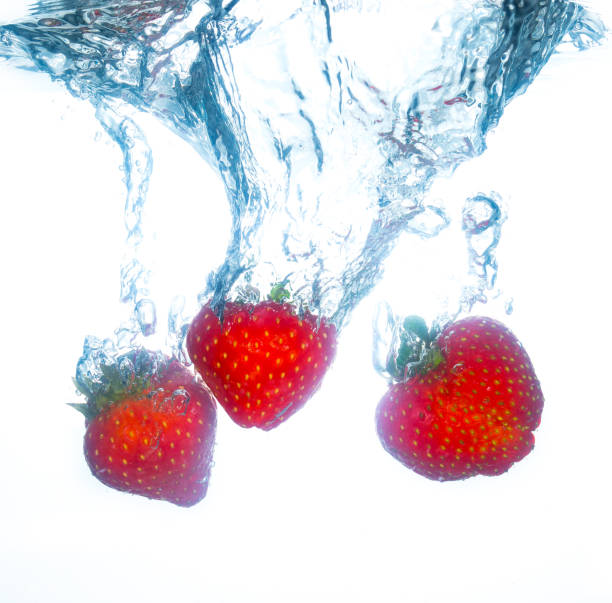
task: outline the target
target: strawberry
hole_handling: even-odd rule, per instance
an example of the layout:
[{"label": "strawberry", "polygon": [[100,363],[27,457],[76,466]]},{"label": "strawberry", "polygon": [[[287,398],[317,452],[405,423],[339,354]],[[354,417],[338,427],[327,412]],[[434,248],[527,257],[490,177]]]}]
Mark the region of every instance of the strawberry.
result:
[{"label": "strawberry", "polygon": [[225,302],[222,322],[209,304],[204,305],[191,324],[186,339],[187,351],[196,369],[230,417],[239,425],[246,428],[253,426],[267,431],[275,428],[302,407],[318,388],[335,355],[336,343],[336,327],[324,319],[319,320],[308,311],[299,317],[291,303],[271,300],[253,303]]},{"label": "strawberry", "polygon": [[[543,394],[528,355],[516,337],[500,322],[484,317],[469,317],[446,326],[437,338],[428,332],[423,322],[407,323],[410,341],[421,349],[422,361],[413,367],[404,381],[392,384],[380,402],[376,414],[377,431],[384,448],[399,461],[417,473],[433,480],[458,480],[477,475],[498,475],[507,471],[511,465],[526,456],[534,447],[533,431],[539,426],[543,405]],[[397,358],[410,369],[406,345]]]},{"label": "strawberry", "polygon": [[101,364],[97,383],[77,378],[77,386],[88,398],[87,404],[71,404],[86,415],[86,431],[84,439],[84,452],[87,464],[95,477],[109,487],[154,499],[164,500],[188,508],[203,499],[207,491],[216,426],[216,410],[211,396],[189,371],[176,360],[139,349],[121,356],[112,364]]}]

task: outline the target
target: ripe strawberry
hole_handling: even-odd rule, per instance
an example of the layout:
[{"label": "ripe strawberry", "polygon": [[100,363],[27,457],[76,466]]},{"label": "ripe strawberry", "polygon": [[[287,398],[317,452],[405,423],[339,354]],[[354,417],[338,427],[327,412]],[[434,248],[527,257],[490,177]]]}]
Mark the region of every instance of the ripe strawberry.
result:
[{"label": "ripe strawberry", "polygon": [[[407,467],[428,478],[442,481],[463,479],[476,475],[498,475],[507,471],[511,465],[526,456],[534,446],[533,430],[539,426],[543,404],[543,396],[530,359],[518,340],[504,325],[490,318],[470,317],[448,325],[434,342],[429,341],[430,349],[420,366],[407,380],[392,385],[380,402],[376,413],[377,431],[384,448]],[[414,328],[412,337],[421,345],[428,336]]]},{"label": "ripe strawberry", "polygon": [[266,430],[273,429],[302,407],[318,388],[335,355],[336,341],[336,327],[322,318],[318,325],[316,317],[307,312],[299,317],[291,304],[269,300],[257,303],[227,302],[224,307],[222,324],[208,303],[203,307],[190,326],[186,342],[188,353],[196,368],[219,402],[237,424],[243,427],[256,427]]},{"label": "ripe strawberry", "polygon": [[104,386],[89,387],[77,380],[77,385],[88,397],[87,404],[72,404],[87,417],[84,450],[86,461],[94,476],[109,487],[154,499],[160,499],[185,507],[192,506],[204,498],[208,486],[216,426],[216,409],[210,395],[178,361],[142,350],[135,350],[117,359],[113,365],[101,365]]}]

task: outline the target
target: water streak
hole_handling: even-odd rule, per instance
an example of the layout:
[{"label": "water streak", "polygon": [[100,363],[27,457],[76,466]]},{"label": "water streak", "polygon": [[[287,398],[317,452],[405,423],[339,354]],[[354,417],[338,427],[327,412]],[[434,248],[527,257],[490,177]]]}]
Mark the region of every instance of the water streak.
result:
[{"label": "water streak", "polygon": [[[202,299],[212,296],[216,303],[235,295],[264,295],[276,281],[289,281],[296,302],[328,316],[341,328],[358,302],[379,281],[384,261],[402,232],[433,238],[450,223],[443,207],[427,197],[433,180],[485,151],[487,133],[497,125],[508,102],[525,91],[562,42],[582,50],[603,40],[605,29],[596,16],[568,0],[415,0],[408,6],[404,0],[263,1],[146,0],[91,3],[59,2],[52,15],[0,27],[0,55],[21,67],[41,71],[65,85],[71,93],[92,103],[104,128],[122,149],[127,191],[125,218],[127,233],[126,252],[121,271],[121,299],[135,310],[133,320],[119,330],[126,346],[138,335],[148,336],[158,328],[154,302],[148,292],[149,269],[141,256],[142,219],[153,162],[145,137],[133,118],[138,111],[150,113],[188,142],[223,176],[232,215],[232,233],[225,261],[203,285]],[[499,237],[499,224],[484,232],[472,232],[472,221],[480,225],[482,206],[494,211],[495,199],[473,198],[464,216],[476,281],[468,304],[495,281],[497,266],[489,239]],[[179,339],[189,318],[183,315],[179,291],[168,320],[168,332]]]}]

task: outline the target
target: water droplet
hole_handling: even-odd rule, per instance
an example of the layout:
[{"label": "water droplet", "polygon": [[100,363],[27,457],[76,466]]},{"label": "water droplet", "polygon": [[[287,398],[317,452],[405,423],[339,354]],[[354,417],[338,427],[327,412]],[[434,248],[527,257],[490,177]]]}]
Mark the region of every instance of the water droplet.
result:
[{"label": "water droplet", "polygon": [[172,397],[172,412],[178,415],[185,415],[187,411],[188,405],[190,401],[190,396],[187,390],[183,388],[179,388],[173,392]]}]

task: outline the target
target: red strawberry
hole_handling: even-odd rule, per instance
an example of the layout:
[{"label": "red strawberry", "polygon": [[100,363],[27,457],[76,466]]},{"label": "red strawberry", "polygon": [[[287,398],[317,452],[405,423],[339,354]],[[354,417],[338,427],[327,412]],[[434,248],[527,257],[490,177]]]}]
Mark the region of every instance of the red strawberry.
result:
[{"label": "red strawberry", "polygon": [[[404,382],[393,384],[379,403],[376,415],[378,435],[385,449],[403,464],[425,477],[440,481],[464,479],[476,475],[498,475],[507,471],[511,465],[526,456],[534,446],[533,430],[539,426],[543,404],[543,395],[529,357],[515,336],[501,323],[489,318],[470,317],[448,325],[435,341],[420,368]],[[416,338],[421,344],[424,337],[421,330]]]},{"label": "red strawberry", "polygon": [[94,476],[109,487],[154,499],[160,499],[185,507],[192,506],[204,498],[208,487],[216,425],[216,410],[210,394],[178,361],[140,350],[136,350],[119,358],[114,364],[101,366],[105,385],[102,391],[92,392],[98,388],[84,386],[77,381],[79,388],[90,397],[87,404],[74,405],[87,416],[84,450],[86,460]]},{"label": "red strawberry", "polygon": [[257,303],[245,303],[227,302],[224,307],[222,324],[208,303],[203,307],[190,326],[186,342],[188,353],[196,368],[219,402],[237,424],[243,427],[256,427],[266,430],[273,429],[302,407],[318,388],[335,355],[336,341],[336,327],[324,319],[317,323],[317,318],[308,312],[299,317],[291,304],[271,300]]}]

